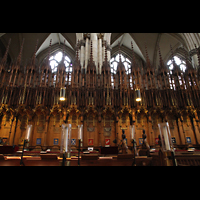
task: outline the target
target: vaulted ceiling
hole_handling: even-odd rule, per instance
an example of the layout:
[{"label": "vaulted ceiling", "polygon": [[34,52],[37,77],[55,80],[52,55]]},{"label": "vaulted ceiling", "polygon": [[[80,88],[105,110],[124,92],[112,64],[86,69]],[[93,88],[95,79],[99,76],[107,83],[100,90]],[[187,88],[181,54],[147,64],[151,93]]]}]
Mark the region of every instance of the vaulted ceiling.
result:
[{"label": "vaulted ceiling", "polygon": [[117,51],[118,47],[117,46],[119,45],[123,47],[125,47],[124,50],[125,51],[129,49],[131,49],[131,42],[133,43],[133,47],[136,54],[137,53],[144,61],[145,63],[146,59],[146,57],[145,44],[147,47],[147,52],[152,64],[157,66],[159,61],[158,56],[158,46],[160,47],[162,55],[164,61],[167,62],[167,60],[170,55],[170,46],[171,44],[174,50],[178,48],[183,46],[187,48],[186,42],[185,41],[181,36],[180,34],[168,33],[112,33],[111,40],[111,44],[114,51]]},{"label": "vaulted ceiling", "polygon": [[[121,51],[130,54],[131,50],[131,40],[133,44],[134,50],[141,59],[145,62],[146,60],[145,44],[146,44],[148,52],[149,57],[153,65],[157,66],[158,62],[158,44],[160,47],[161,51],[164,62],[166,62],[170,55],[170,43],[174,50],[183,47],[188,51],[194,49],[194,45],[195,43],[199,48],[200,44],[200,33],[110,33],[106,33],[106,39],[112,47],[112,54],[116,54],[119,49],[119,44],[121,47]],[[25,39],[24,44],[22,59],[22,64],[26,64],[32,56],[34,52],[37,39],[38,39],[38,49],[36,54],[38,59],[43,58],[47,55],[48,51],[47,51],[51,38],[52,40],[52,49],[61,48],[62,45],[64,45],[64,39],[65,41],[65,45],[68,49],[71,55],[75,54],[75,46],[79,36],[82,34],[80,33],[18,33],[0,33],[0,57],[2,57],[4,53],[10,37],[11,39],[11,43],[9,51],[9,56],[13,61],[17,58],[23,38]]]}]

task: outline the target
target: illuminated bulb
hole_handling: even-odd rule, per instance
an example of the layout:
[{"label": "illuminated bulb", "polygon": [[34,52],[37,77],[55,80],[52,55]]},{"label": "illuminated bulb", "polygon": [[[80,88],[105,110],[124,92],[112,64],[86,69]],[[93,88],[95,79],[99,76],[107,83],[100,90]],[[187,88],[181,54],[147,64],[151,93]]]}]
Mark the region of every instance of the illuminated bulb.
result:
[{"label": "illuminated bulb", "polygon": [[141,101],[141,96],[140,89],[136,89],[135,92],[136,90],[136,100],[137,102]]},{"label": "illuminated bulb", "polygon": [[65,101],[66,100],[65,95],[65,88],[64,87],[60,89],[60,101]]}]

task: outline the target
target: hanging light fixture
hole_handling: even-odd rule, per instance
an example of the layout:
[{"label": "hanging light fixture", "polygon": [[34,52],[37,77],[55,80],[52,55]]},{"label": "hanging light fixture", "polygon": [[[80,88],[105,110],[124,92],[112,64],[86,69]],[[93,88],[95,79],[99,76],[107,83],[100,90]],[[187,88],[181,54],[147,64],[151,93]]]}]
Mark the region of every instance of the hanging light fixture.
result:
[{"label": "hanging light fixture", "polygon": [[139,88],[137,88],[136,90],[135,88],[136,97],[136,101],[139,102],[141,101],[141,93]]},{"label": "hanging light fixture", "polygon": [[61,87],[60,92],[60,101],[65,101],[66,100],[65,95],[66,92],[64,87]]}]

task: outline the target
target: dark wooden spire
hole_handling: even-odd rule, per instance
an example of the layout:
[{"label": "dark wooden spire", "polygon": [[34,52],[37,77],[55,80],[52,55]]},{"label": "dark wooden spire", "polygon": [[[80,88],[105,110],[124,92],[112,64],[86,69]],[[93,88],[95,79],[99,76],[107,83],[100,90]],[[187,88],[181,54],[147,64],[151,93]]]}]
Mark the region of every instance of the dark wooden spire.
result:
[{"label": "dark wooden spire", "polygon": [[16,65],[20,65],[21,61],[22,54],[24,42],[24,38],[23,37],[22,43],[20,48],[20,52],[17,58]]},{"label": "dark wooden spire", "polygon": [[162,57],[160,47],[158,44],[159,58],[160,64],[159,71],[162,70],[168,71],[167,70],[167,68],[164,63]]},{"label": "dark wooden spire", "polygon": [[107,46],[105,42],[105,61],[103,63],[102,67],[102,71],[105,70],[106,71],[110,71],[110,65],[108,61],[107,52]]},{"label": "dark wooden spire", "polygon": [[120,70],[125,72],[125,67],[121,60],[121,54],[120,43],[118,43],[119,49],[119,62],[117,67],[117,71],[121,71]]},{"label": "dark wooden spire", "polygon": [[37,49],[38,43],[38,39],[37,39],[35,47],[35,49],[31,62],[32,66],[36,65],[35,64],[35,61]]},{"label": "dark wooden spire", "polygon": [[145,44],[145,48],[146,56],[146,60],[147,70],[151,70],[149,71],[153,70],[151,69],[151,65],[148,53],[147,48],[146,42]]},{"label": "dark wooden spire", "polygon": [[4,55],[4,56],[1,61],[1,65],[3,65],[3,67],[6,63],[9,49],[11,41],[11,38],[10,38],[7,46],[6,51]]},{"label": "dark wooden spire", "polygon": [[173,70],[172,71],[173,73],[177,72],[180,73],[180,71],[181,73],[180,68],[176,63],[174,59],[174,54],[171,43],[170,45],[171,55],[172,58],[171,58],[173,66]]}]

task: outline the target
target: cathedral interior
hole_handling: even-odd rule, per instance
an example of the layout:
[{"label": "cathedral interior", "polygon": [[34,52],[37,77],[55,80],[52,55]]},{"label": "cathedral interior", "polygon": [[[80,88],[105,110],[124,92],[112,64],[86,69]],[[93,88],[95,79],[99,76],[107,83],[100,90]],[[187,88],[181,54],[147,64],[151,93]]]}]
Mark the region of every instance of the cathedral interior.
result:
[{"label": "cathedral interior", "polygon": [[22,148],[27,125],[33,125],[27,148],[30,151],[45,151],[49,149],[53,151],[59,151],[61,146],[61,138],[62,124],[71,124],[71,149],[75,151],[79,148],[78,135],[78,126],[83,125],[83,136],[81,142],[81,151],[91,147],[97,151],[102,147],[118,147],[122,137],[122,130],[125,134],[128,151],[132,151],[131,127],[134,127],[134,137],[137,150],[142,149],[143,141],[143,131],[145,131],[146,139],[150,149],[159,149],[159,128],[158,124],[168,122],[173,146],[176,150],[200,149],[200,33],[194,33],[0,33],[0,145],[18,146]]}]

